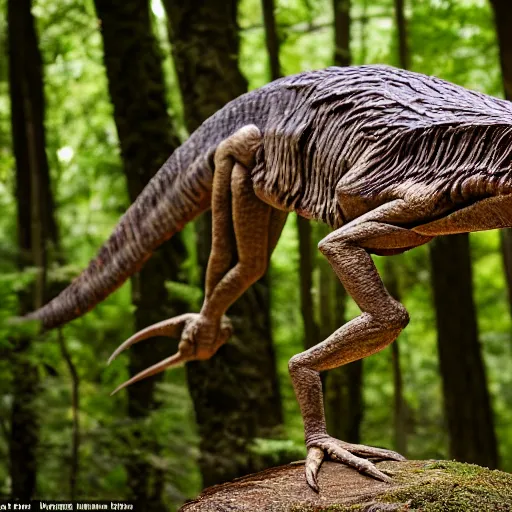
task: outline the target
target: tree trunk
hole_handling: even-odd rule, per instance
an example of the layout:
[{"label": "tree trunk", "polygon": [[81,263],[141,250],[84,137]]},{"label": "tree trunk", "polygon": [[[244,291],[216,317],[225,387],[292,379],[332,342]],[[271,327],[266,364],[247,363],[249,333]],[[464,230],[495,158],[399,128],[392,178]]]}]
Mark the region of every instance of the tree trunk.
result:
[{"label": "tree trunk", "polygon": [[[512,101],[512,34],[509,29],[512,22],[512,6],[508,0],[491,0],[491,4],[494,10],[494,14],[500,57],[500,61],[505,97],[507,100]],[[509,307],[512,315],[512,229],[508,228],[500,231],[501,248],[509,301]]]},{"label": "tree trunk", "polygon": [[[400,351],[399,340],[395,340],[391,348],[394,395],[394,433],[395,441],[394,445],[396,450],[405,456],[407,451],[407,421],[406,414],[408,409],[403,394],[403,381],[400,360]],[[409,69],[410,61],[410,54],[407,35],[407,25],[404,7],[404,0],[394,0],[394,8],[398,45],[398,49],[399,65],[404,69]],[[394,260],[387,259],[385,265],[385,283],[389,292],[396,300],[401,301],[398,282],[398,277]]]},{"label": "tree trunk", "polygon": [[[282,424],[282,410],[271,335],[268,277],[263,277],[227,311],[234,324],[235,337],[209,361],[187,364],[189,388],[193,400],[201,442],[201,456],[199,462],[204,485],[208,486],[240,476],[275,463],[249,452],[249,446],[255,437],[268,437],[273,429]],[[184,105],[185,119],[188,130],[192,132],[206,119],[234,98],[246,92],[248,84],[238,68],[239,47],[236,0],[191,0],[187,2],[164,0],[169,22],[169,35]],[[205,273],[211,245],[211,215],[207,214],[198,222],[198,260]]]},{"label": "tree trunk", "polygon": [[[407,413],[408,409],[407,404],[403,395],[403,382],[400,361],[400,353],[398,339],[391,346],[391,352],[393,375],[394,399],[394,434],[395,436],[394,449],[406,457],[407,454]],[[401,295],[399,289],[398,275],[395,263],[391,258],[386,258],[384,272],[384,283],[390,295],[398,301],[401,301]]]},{"label": "tree trunk", "polygon": [[[134,201],[155,173],[179,143],[167,112],[167,107],[161,57],[151,26],[148,0],[95,0],[96,10],[101,23],[104,47],[104,58],[121,150],[122,163],[126,177],[130,201]],[[161,374],[128,387],[128,413],[135,426],[134,438],[139,438],[139,444],[130,455],[127,465],[128,483],[137,507],[149,511],[166,509],[162,501],[164,470],[152,466],[147,460],[146,453],[158,454],[160,448],[155,442],[142,435],[144,419],[159,405],[154,398],[155,385],[162,378]],[[166,280],[177,281],[179,267],[185,256],[185,249],[180,235],[176,235],[155,253],[142,270],[132,278],[132,301],[135,306],[135,329],[139,330],[151,324],[184,312],[187,305],[176,300],[170,301],[164,284]],[[130,374],[133,375],[167,356],[171,350],[168,338],[152,340],[151,350],[144,344],[134,345],[130,351]]]},{"label": "tree trunk", "polygon": [[299,266],[300,288],[300,303],[304,329],[304,348],[307,349],[317,344],[321,341],[321,336],[319,332],[319,328],[314,319],[314,302],[312,292],[313,280],[312,278],[314,265],[312,241],[311,235],[312,229],[310,221],[297,215],[297,223],[299,243]]},{"label": "tree trunk", "polygon": [[350,38],[350,23],[351,19],[350,14],[351,0],[333,0],[334,24],[334,41],[335,45],[334,56],[334,64],[341,67],[351,65]]},{"label": "tree trunk", "polygon": [[[312,250],[311,225],[309,220],[299,216],[296,217],[299,245],[299,266],[300,288],[300,297],[301,313],[303,321],[304,333],[304,345],[306,349],[317,344],[320,340],[318,333],[318,327],[314,320],[314,304],[312,292],[312,276],[314,267]],[[271,81],[279,79],[282,75],[279,59],[280,43],[277,30],[275,16],[275,4],[274,0],[262,0],[262,8],[265,30],[265,38],[269,63],[269,75]]]},{"label": "tree trunk", "polygon": [[280,43],[277,30],[275,18],[275,4],[274,0],[262,0],[262,7],[265,30],[265,38],[269,63],[270,76],[272,81],[281,77],[281,71],[279,59],[279,55]]},{"label": "tree trunk", "polygon": [[[363,409],[364,405],[362,394],[363,361],[359,360],[327,372],[324,382],[325,394],[325,405],[328,430],[331,435],[348,442],[360,443],[360,428],[363,416]],[[347,321],[345,314],[347,295],[342,285],[338,281],[327,262],[322,262],[319,267],[320,277],[320,296],[329,296],[329,305],[320,305],[321,310],[328,308],[332,313],[332,319],[328,329],[323,332],[320,341],[337,329]],[[351,64],[350,41],[350,33],[351,19],[350,14],[351,0],[333,0],[334,24],[334,63],[338,66],[347,66]],[[329,229],[319,229],[320,238],[328,235]],[[330,288],[334,281],[334,290],[322,292],[322,288]]]},{"label": "tree trunk", "polygon": [[437,238],[430,245],[432,276],[437,325],[440,368],[443,381],[444,401],[450,441],[450,457],[461,461],[479,464],[492,468],[498,467],[498,458],[493,416],[486,382],[484,366],[481,356],[473,295],[469,240],[467,233]]},{"label": "tree trunk", "polygon": [[[8,0],[8,15],[9,82],[10,86],[12,137],[16,162],[16,188],[19,258],[20,271],[26,266],[36,267],[38,272],[31,288],[20,295],[20,315],[24,314],[41,306],[46,299],[45,292],[46,264],[47,256],[46,247],[49,240],[56,242],[57,230],[53,215],[53,199],[51,193],[48,164],[45,151],[43,71],[30,0]],[[39,440],[39,420],[35,405],[35,401],[39,388],[38,368],[30,360],[27,355],[32,339],[22,338],[17,341],[12,357],[13,386],[10,449],[11,493],[14,498],[30,499],[36,490],[37,462],[36,452]]]},{"label": "tree trunk", "polygon": [[410,54],[408,46],[407,29],[404,6],[404,0],[394,0],[394,8],[398,41],[399,64],[402,69],[410,69]]}]

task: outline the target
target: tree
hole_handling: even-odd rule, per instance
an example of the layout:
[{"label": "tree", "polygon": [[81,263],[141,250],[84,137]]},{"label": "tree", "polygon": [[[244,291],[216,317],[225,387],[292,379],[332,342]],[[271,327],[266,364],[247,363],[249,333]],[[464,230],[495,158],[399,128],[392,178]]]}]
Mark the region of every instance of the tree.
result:
[{"label": "tree", "polygon": [[[407,415],[408,407],[403,392],[403,382],[400,358],[400,353],[398,339],[391,346],[391,353],[393,373],[394,401],[394,449],[406,457],[407,452]],[[385,261],[384,273],[384,283],[390,295],[398,301],[401,301],[401,295],[399,289],[399,279],[395,261],[388,257]]]},{"label": "tree", "polygon": [[[443,387],[445,415],[447,420],[450,442],[450,456],[458,460],[479,464],[492,468],[498,466],[498,457],[493,417],[478,337],[478,329],[473,296],[473,292],[469,234],[463,233],[436,239],[430,245],[431,275],[436,315],[438,348]],[[396,5],[401,9],[396,11],[400,46],[406,38],[405,19],[403,12],[403,0],[396,0]],[[400,49],[400,57],[407,64],[408,52]]]},{"label": "tree", "polygon": [[[395,340],[391,347],[392,366],[393,370],[394,402],[394,427],[395,449],[405,456],[407,452],[407,404],[404,397],[403,390],[403,382],[400,358],[400,349],[399,340]],[[394,12],[398,45],[398,59],[400,67],[404,69],[409,69],[410,63],[410,53],[407,34],[407,25],[404,6],[404,0],[394,0]],[[385,266],[385,283],[389,292],[396,300],[401,301],[399,289],[398,276],[394,261],[387,259]]]},{"label": "tree", "polygon": [[[358,443],[360,439],[360,427],[363,416],[362,382],[363,374],[363,361],[359,360],[342,367],[329,371],[324,379],[326,417],[329,431],[331,435],[349,442]],[[320,312],[326,316],[322,324],[326,324],[321,335],[321,339],[325,338],[347,321],[346,314],[346,304],[347,296],[342,284],[337,281],[333,282],[333,273],[327,261],[322,257],[319,263]],[[351,64],[350,38],[351,17],[350,12],[351,0],[333,0],[334,26],[334,53],[333,58],[335,66],[347,66]],[[318,235],[323,238],[329,231],[326,226],[318,226]],[[334,290],[330,289],[334,284]]]},{"label": "tree", "polygon": [[463,461],[482,465],[491,468],[498,467],[498,457],[493,417],[478,337],[478,329],[473,298],[471,261],[470,256],[469,238],[467,234],[459,234],[439,238],[430,243],[430,247],[432,280],[438,337],[438,344],[440,367],[443,383],[444,402],[450,440],[450,457]]},{"label": "tree", "polygon": [[[235,328],[235,335],[231,342],[221,348],[212,360],[187,364],[189,388],[193,400],[201,442],[201,455],[199,463],[203,479],[203,485],[207,486],[240,476],[272,463],[250,453],[249,446],[255,437],[266,437],[282,423],[281,402],[277,378],[270,326],[268,277],[264,277],[242,296],[228,311]],[[188,130],[193,131],[206,119],[227,103],[247,90],[247,83],[238,66],[239,35],[236,19],[237,0],[218,0],[178,2],[174,0],[164,0],[169,22],[169,36],[184,105],[185,119]],[[204,274],[211,245],[211,215],[207,214],[199,223],[198,238],[198,259]]]},{"label": "tree", "polygon": [[[53,214],[54,206],[50,184],[49,170],[45,150],[43,71],[30,0],[8,0],[8,13],[9,83],[10,87],[12,137],[16,162],[16,189],[19,259],[18,263],[21,270],[27,266],[37,267],[37,275],[31,288],[20,296],[20,313],[24,314],[42,305],[47,298],[46,279],[48,242],[57,242],[57,230]],[[37,450],[39,438],[39,420],[35,405],[35,401],[39,388],[38,367],[26,356],[33,339],[25,336],[18,340],[12,355],[13,387],[10,448],[11,492],[14,498],[30,499],[35,492],[37,472]]]},{"label": "tree", "polygon": [[[304,347],[308,348],[317,344],[320,340],[316,323],[314,317],[314,302],[312,293],[314,264],[312,240],[312,229],[310,221],[300,216],[296,216],[297,228],[299,243],[299,268],[300,290],[300,303],[304,332]],[[276,80],[282,76],[279,54],[280,48],[280,43],[275,16],[275,0],[262,0],[262,8],[265,31],[265,39],[269,64],[269,77],[271,81]]]},{"label": "tree", "polygon": [[279,55],[280,42],[276,24],[275,13],[275,4],[274,0],[262,0],[262,8],[265,30],[265,39],[269,64],[270,77],[271,81],[275,80],[281,77],[281,69]]},{"label": "tree", "polygon": [[[104,59],[121,151],[122,163],[126,177],[130,201],[134,201],[147,183],[179,143],[167,111],[167,107],[161,55],[152,32],[148,0],[95,0],[97,15],[100,20],[104,46]],[[145,510],[166,510],[161,498],[164,480],[163,470],[152,466],[145,456],[147,452],[157,455],[160,449],[152,439],[143,439],[143,421],[158,405],[154,395],[155,384],[161,379],[161,375],[156,378],[147,379],[128,388],[128,414],[135,424],[135,439],[140,438],[138,444],[128,458],[127,464],[128,482],[137,505]],[[132,278],[132,301],[135,306],[135,327],[137,331],[160,320],[183,313],[187,306],[178,300],[169,301],[164,284],[165,280],[179,281],[179,267],[185,256],[185,249],[180,235],[174,237],[157,252],[139,273]],[[158,339],[149,351],[146,345],[134,346],[130,352],[130,373],[133,375],[164,358],[169,353],[169,339]]]},{"label": "tree", "polygon": [[[505,98],[512,102],[512,35],[508,29],[509,24],[512,20],[512,6],[505,0],[491,0],[491,4],[493,8],[495,16],[495,23],[499,49],[500,61]],[[503,261],[507,285],[510,311],[512,312],[512,229],[508,228],[500,231],[501,245]]]}]

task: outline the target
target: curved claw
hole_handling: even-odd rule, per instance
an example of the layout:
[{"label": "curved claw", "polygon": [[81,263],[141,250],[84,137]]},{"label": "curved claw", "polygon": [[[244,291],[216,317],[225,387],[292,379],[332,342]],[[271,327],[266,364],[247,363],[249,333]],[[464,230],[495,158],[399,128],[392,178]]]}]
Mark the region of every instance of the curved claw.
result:
[{"label": "curved claw", "polygon": [[370,461],[356,456],[344,448],[343,448],[336,443],[329,445],[326,449],[330,456],[336,461],[342,462],[356,469],[360,472],[366,474],[384,482],[392,482],[391,478],[378,470],[376,466]]},{"label": "curved claw", "polygon": [[366,459],[370,457],[379,459],[406,460],[401,455],[393,451],[366,446],[347,443],[327,435],[316,439],[313,446],[309,446],[305,469],[307,483],[315,492],[319,492],[319,488],[317,480],[317,474],[324,458],[324,454],[334,461],[343,463],[350,467],[357,469],[360,472],[376,479],[387,483],[392,482],[391,478],[376,467],[374,463]]},{"label": "curved claw", "polygon": [[322,449],[317,447],[313,447],[308,450],[307,458],[305,465],[306,475],[306,479],[308,484],[315,492],[319,493],[319,488],[317,480],[317,475],[324,458],[324,453]]},{"label": "curved claw", "polygon": [[147,377],[152,376],[165,370],[173,366],[177,366],[180,364],[186,362],[191,359],[184,356],[178,352],[172,356],[169,357],[142,371],[137,374],[136,375],[120,385],[111,393],[111,397],[113,395],[122,389],[134,383]]},{"label": "curved claw", "polygon": [[386,460],[403,461],[407,460],[404,456],[394,451],[381,448],[369,447],[364,445],[348,443],[340,441],[340,446],[345,449],[351,452],[352,454],[371,459],[375,461],[382,460]]},{"label": "curved claw", "polygon": [[[147,377],[152,376],[169,368],[174,367],[191,360],[209,358],[215,352],[217,348],[227,340],[231,334],[232,328],[229,318],[223,316],[221,320],[220,329],[220,336],[204,353],[200,353],[197,346],[192,347],[188,339],[182,339],[177,353],[142,371],[119,386],[110,394],[112,395],[124,388]],[[114,352],[108,360],[109,365],[123,350],[138,342],[156,336],[163,336],[179,338],[183,336],[187,337],[184,333],[184,328],[193,329],[197,327],[198,320],[202,318],[200,314],[194,313],[187,313],[152,325],[140,331],[121,344]]]},{"label": "curved claw", "polygon": [[156,336],[163,336],[179,338],[180,336],[186,321],[191,319],[194,314],[192,313],[187,313],[182,315],[154,324],[136,333],[120,345],[112,354],[109,359],[107,364],[109,364],[123,351],[132,345],[140,341]]}]

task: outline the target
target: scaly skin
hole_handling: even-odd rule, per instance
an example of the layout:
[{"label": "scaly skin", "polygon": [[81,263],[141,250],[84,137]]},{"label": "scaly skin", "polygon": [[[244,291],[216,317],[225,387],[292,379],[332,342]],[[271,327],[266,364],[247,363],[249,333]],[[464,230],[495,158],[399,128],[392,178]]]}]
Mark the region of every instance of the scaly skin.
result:
[{"label": "scaly skin", "polygon": [[319,372],[371,355],[390,344],[409,321],[408,311],[386,291],[371,258],[371,253],[386,255],[399,253],[423,244],[440,235],[512,226],[512,104],[433,78],[380,65],[321,70],[284,78],[234,100],[204,123],[179,150],[174,153],[121,220],[114,233],[90,265],[59,297],[31,315],[49,329],[83,314],[117,287],[148,258],[152,250],[211,204],[213,215],[213,240],[206,281],[205,299],[200,313],[183,315],[150,327],[131,337],[110,358],[134,343],[158,334],[181,338],[178,353],[122,384],[118,389],[180,363],[211,357],[231,335],[231,325],[225,314],[232,303],[264,273],[289,211],[328,223],[334,229],[318,246],[362,313],[335,331],[328,339],[291,359],[288,365],[304,422],[307,449],[306,480],[313,490],[319,491],[317,476],[322,462],[327,456],[383,481],[390,480],[369,459],[404,459],[396,452],[346,443],[327,435]]}]

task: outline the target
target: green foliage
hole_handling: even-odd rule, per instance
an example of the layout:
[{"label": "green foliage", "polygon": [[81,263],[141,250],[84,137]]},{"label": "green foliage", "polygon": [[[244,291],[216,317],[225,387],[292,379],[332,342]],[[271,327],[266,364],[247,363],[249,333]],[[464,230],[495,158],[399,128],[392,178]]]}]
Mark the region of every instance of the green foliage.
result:
[{"label": "green foliage", "polygon": [[[70,280],[92,258],[128,204],[102,56],[102,42],[92,0],[38,0],[34,2],[45,71],[47,150],[56,201],[63,260],[71,264],[51,269],[50,280]],[[163,404],[142,426],[127,422],[125,395],[110,398],[108,393],[128,375],[125,355],[108,367],[104,366],[110,352],[133,332],[129,283],[90,313],[63,328],[63,335],[79,375],[81,432],[79,496],[93,498],[122,498],[126,492],[125,456],[137,430],[150,441],[157,439],[168,448],[159,458],[147,454],[149,462],[166,471],[166,497],[171,508],[199,491],[200,479],[196,463],[198,445],[191,404],[186,390],[184,370],[178,370],[168,376],[157,392]],[[413,69],[495,95],[502,93],[495,35],[489,3],[479,0],[416,0],[407,4]],[[432,305],[428,248],[422,247],[396,257],[403,300],[411,315],[411,324],[399,339],[408,417],[409,456],[415,458],[446,457],[448,449],[436,345],[435,318]],[[512,329],[497,232],[471,234],[475,297],[482,345],[493,402],[503,469],[512,470]],[[298,254],[295,218],[290,216],[272,260],[272,325],[285,417],[285,435],[278,441],[258,440],[252,450],[264,456],[285,451],[297,459],[303,449],[302,421],[288,374],[287,360],[303,348],[303,332],[299,304]],[[12,156],[6,58],[0,62],[0,294],[0,460],[7,461],[11,376],[7,354],[20,327],[6,324],[18,309],[17,293],[31,282],[33,271],[18,272],[16,265],[16,206],[14,198],[14,160]],[[43,389],[39,399],[42,429],[38,494],[47,498],[63,498],[69,490],[61,475],[69,467],[71,439],[71,380],[57,341],[57,332],[43,335],[44,342],[33,345],[29,356],[40,368]],[[331,1],[325,0],[278,0],[276,14],[281,42],[281,65],[285,75],[332,64],[333,38]],[[351,45],[354,63],[398,63],[392,0],[353,0]],[[364,362],[364,390],[365,414],[361,433],[364,443],[389,446],[393,445],[393,392],[390,348]],[[252,89],[269,81],[260,0],[240,1],[241,65]],[[185,139],[182,108],[166,34],[166,22],[160,2],[153,1],[154,26],[164,54],[171,115]],[[202,291],[194,286],[168,282],[169,294],[186,299],[196,310],[200,307]],[[191,256],[183,268],[193,283],[199,282],[193,229],[187,227],[184,239]],[[0,464],[0,496],[8,494],[8,470],[6,463]],[[6,21],[0,14],[0,50],[5,53]],[[348,317],[359,314],[356,305],[349,303]],[[5,13],[5,0],[0,0],[0,13]]]},{"label": "green foliage", "polygon": [[203,297],[203,292],[201,288],[187,283],[175,282],[166,282],[166,287],[169,293],[170,297],[178,299],[190,305],[191,309],[194,311],[200,310]]}]

